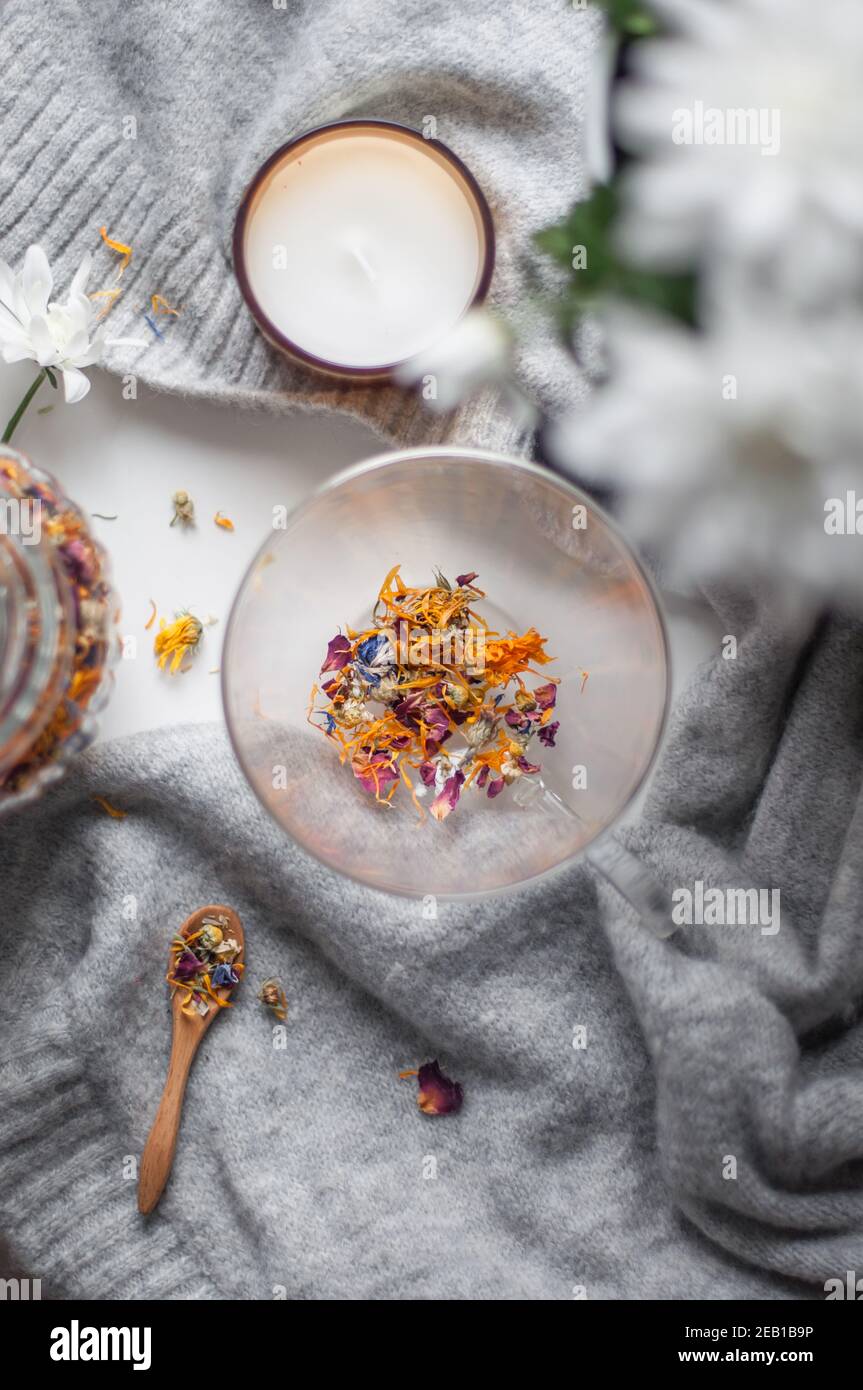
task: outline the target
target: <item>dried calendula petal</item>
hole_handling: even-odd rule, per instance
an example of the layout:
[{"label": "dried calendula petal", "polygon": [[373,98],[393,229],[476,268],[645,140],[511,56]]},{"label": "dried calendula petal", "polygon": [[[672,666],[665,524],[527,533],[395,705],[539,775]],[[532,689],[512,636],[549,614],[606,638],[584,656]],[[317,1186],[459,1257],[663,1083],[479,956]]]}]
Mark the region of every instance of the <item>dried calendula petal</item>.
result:
[{"label": "dried calendula petal", "polygon": [[117,819],[124,819],[128,813],[115,807],[103,797],[94,795],[92,799],[112,818]]},{"label": "dried calendula petal", "polygon": [[131,247],[123,243],[108,236],[106,226],[100,227],[100,235],[107,246],[122,256],[122,260],[117,273],[117,279],[127,267],[131,260],[133,252]]},{"label": "dried calendula petal", "polygon": [[100,290],[91,292],[88,297],[92,300],[101,299],[105,299],[106,302],[101,309],[98,317],[102,319],[110,312],[117,300],[122,294],[122,290],[118,287]]},{"label": "dried calendula petal", "polygon": [[443,1073],[437,1059],[422,1065],[418,1070],[407,1070],[399,1073],[400,1079],[416,1076],[418,1085],[417,1100],[418,1108],[425,1114],[434,1117],[457,1113],[461,1110],[463,1102],[463,1089],[460,1083],[453,1081]]},{"label": "dried calendula petal", "polygon": [[174,674],[178,671],[185,656],[194,653],[200,641],[203,631],[203,626],[199,619],[188,613],[180,613],[172,623],[166,623],[165,619],[160,619],[160,628],[154,640],[154,649],[160,669],[164,669],[170,660],[170,673]]},{"label": "dried calendula petal", "polygon": [[154,314],[163,313],[175,316],[179,316],[180,310],[171,306],[159,293],[154,293],[151,297],[151,306]]},{"label": "dried calendula petal", "polygon": [[233,521],[219,511],[215,514],[214,519],[215,524],[222,529],[229,531],[234,531],[235,527]]},{"label": "dried calendula petal", "polygon": [[287,1001],[285,992],[280,981],[277,977],[272,977],[265,980],[258,994],[259,1000],[274,1013],[279,1020],[284,1020],[287,1016]]}]

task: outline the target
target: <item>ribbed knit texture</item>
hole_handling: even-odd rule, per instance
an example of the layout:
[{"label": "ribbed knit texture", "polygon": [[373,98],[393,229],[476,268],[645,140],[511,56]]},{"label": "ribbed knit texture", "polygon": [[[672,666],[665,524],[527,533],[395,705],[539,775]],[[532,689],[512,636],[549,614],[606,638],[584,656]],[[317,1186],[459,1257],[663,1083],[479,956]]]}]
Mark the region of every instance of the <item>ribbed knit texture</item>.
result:
[{"label": "ribbed knit texture", "polygon": [[34,1267],[45,1268],[44,1289],[46,1295],[83,1287],[102,1297],[111,1289],[124,1298],[195,1299],[219,1297],[218,1286],[202,1273],[168,1224],[146,1236],[129,1196],[135,1185],[121,1182],[125,1155],[120,1155],[98,1080],[87,1074],[75,1039],[46,1011],[35,1034],[19,1040],[1,1072],[6,1107],[2,1168],[4,1187],[17,1212],[5,1226],[13,1229],[25,1210],[37,1216],[43,1246],[34,1256]]},{"label": "ribbed knit texture", "polygon": [[[626,837],[664,885],[780,887],[781,928],[688,926],[664,942],[648,934],[612,890],[579,865],[507,897],[440,906],[434,919],[419,904],[371,893],[321,868],[285,839],[246,788],[221,730],[195,727],[138,736],[90,750],[67,781],[2,829],[0,1068],[0,1188],[3,1226],[23,1267],[61,1296],[273,1298],[571,1299],[578,1286],[591,1298],[824,1297],[824,1281],[860,1269],[863,1234],[863,891],[861,832],[863,644],[860,627],[842,621],[784,636],[771,614],[723,602],[717,612],[739,642],[738,659],[710,661],[681,701],[644,821]],[[245,922],[248,968],[232,1011],[214,1023],[193,1066],[171,1184],[151,1219],[137,1217],[134,1170],[158,1101],[169,1053],[170,1017],[164,974],[169,936],[193,909],[211,900],[230,903]],[[397,1073],[436,1056],[466,1090],[462,1114],[433,1120],[418,1113],[414,1084]],[[269,973],[282,976],[290,1003],[282,1050],[255,993]],[[129,814],[113,821],[90,799],[103,794]]]},{"label": "ribbed knit texture", "polygon": [[[583,187],[581,133],[586,76],[600,24],[599,13],[541,0],[462,0],[456,5],[404,0],[292,0],[281,10],[266,0],[143,0],[124,6],[109,0],[9,0],[0,14],[3,80],[0,90],[0,142],[4,163],[4,202],[0,218],[0,254],[15,266],[31,241],[45,246],[59,284],[67,282],[85,250],[100,250],[94,280],[111,285],[118,259],[101,246],[99,226],[135,250],[110,319],[110,335],[147,339],[146,348],[108,347],[105,363],[112,372],[132,372],[153,387],[279,410],[337,410],[364,419],[383,437],[405,443],[455,441],[507,448],[519,444],[518,430],[487,392],[454,417],[435,416],[412,395],[394,388],[353,388],[291,365],[260,336],[241,298],[230,267],[233,219],[245,186],[265,157],[288,139],[321,122],[352,116],[377,116],[420,128],[428,115],[437,120],[437,134],[471,166],[492,204],[499,239],[492,302],[518,317],[525,334],[520,369],[525,386],[551,409],[580,394],[585,385],[559,346],[537,301],[551,282],[531,248],[531,233],[560,216]],[[184,308],[180,320],[162,320],[164,341],[157,340],[141,315],[153,292]]]}]

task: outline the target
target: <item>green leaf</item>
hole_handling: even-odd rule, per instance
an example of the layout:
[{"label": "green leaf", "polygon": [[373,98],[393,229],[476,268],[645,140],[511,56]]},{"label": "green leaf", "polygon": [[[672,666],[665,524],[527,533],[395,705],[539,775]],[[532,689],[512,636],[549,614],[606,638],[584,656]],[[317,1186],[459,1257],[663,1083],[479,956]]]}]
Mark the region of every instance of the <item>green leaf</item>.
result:
[{"label": "green leaf", "polygon": [[606,12],[612,25],[622,34],[634,38],[651,36],[659,32],[659,24],[642,0],[598,0],[599,4]]},{"label": "green leaf", "polygon": [[589,199],[574,206],[563,222],[542,230],[535,237],[536,246],[569,272],[558,313],[564,334],[570,334],[582,315],[601,298],[612,295],[655,308],[689,323],[694,322],[696,282],[693,274],[668,275],[631,265],[618,254],[613,237],[619,201],[615,185],[603,185],[596,188]]}]

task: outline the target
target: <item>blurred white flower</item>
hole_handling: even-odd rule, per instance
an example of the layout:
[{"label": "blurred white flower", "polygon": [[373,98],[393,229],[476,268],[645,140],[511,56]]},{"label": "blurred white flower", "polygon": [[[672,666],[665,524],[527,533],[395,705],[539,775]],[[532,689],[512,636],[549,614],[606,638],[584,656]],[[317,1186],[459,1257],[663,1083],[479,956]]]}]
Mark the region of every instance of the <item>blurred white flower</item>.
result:
[{"label": "blurred white flower", "polygon": [[488,386],[502,387],[509,379],[512,369],[512,336],[504,323],[486,308],[477,308],[469,311],[449,333],[431,347],[401,366],[395,376],[402,385],[420,384],[423,398],[432,408],[444,412],[452,410],[476,390]]},{"label": "blurred white flower", "polygon": [[32,358],[42,368],[57,369],[63,376],[65,401],[75,404],[89,392],[90,382],[81,369],[98,361],[102,351],[101,330],[96,328],[97,310],[85,292],[92,262],[91,254],[86,254],[74,277],[65,303],[52,302],[53,276],[45,253],[40,246],[32,245],[27,250],[20,275],[16,275],[4,261],[0,261],[0,354],[6,363]]},{"label": "blurred white flower", "polygon": [[638,541],[659,549],[672,582],[687,584],[729,576],[760,581],[801,598],[838,597],[863,605],[863,570],[859,536],[827,534],[824,521],[830,500],[853,492],[863,504],[863,315],[850,310],[814,326],[778,301],[761,298],[713,312],[707,331],[701,335],[658,317],[616,306],[605,314],[610,376],[583,410],[559,422],[547,435],[547,446],[557,465],[583,479],[622,490],[622,522]]},{"label": "blurred white flower", "polygon": [[619,48],[619,36],[610,28],[605,29],[593,54],[587,78],[587,88],[585,100],[584,137],[585,163],[588,176],[592,185],[607,183],[613,173],[614,158],[611,127],[611,95]]},{"label": "blurred white flower", "polygon": [[823,0],[815,9],[809,0],[651,0],[672,35],[638,42],[630,52],[631,77],[619,86],[614,99],[615,130],[622,145],[643,156],[627,172],[623,183],[626,213],[621,233],[622,246],[632,258],[662,268],[712,264],[725,258],[743,261],[792,297],[813,302],[863,283],[863,7],[858,0]]}]

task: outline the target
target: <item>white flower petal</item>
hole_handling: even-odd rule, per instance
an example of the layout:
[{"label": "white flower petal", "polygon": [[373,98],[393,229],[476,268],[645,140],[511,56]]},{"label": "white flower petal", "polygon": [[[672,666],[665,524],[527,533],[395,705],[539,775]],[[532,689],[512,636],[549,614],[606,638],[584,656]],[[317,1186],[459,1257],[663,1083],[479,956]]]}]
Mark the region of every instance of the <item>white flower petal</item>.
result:
[{"label": "white flower petal", "polygon": [[53,285],[53,276],[44,250],[39,245],[31,245],[26,251],[22,274],[22,283],[24,299],[30,314],[43,316],[47,313],[48,305]]},{"label": "white flower petal", "polygon": [[77,359],[86,355],[90,347],[90,340],[88,334],[83,330],[76,330],[67,340],[63,349],[63,361],[68,361],[76,365],[85,365]]},{"label": "white flower petal", "polygon": [[89,391],[91,383],[84,373],[75,367],[69,365],[61,367],[66,403],[71,404],[76,403],[85,397]]},{"label": "white flower petal", "polygon": [[69,355],[70,362],[77,367],[84,367],[92,365],[100,361],[104,350],[103,332],[101,328],[89,341],[85,349],[79,353]]},{"label": "white flower petal", "polygon": [[34,315],[30,321],[28,332],[34,355],[37,361],[43,366],[55,365],[59,360],[57,344],[46,319],[38,315]]},{"label": "white flower petal", "polygon": [[0,304],[20,323],[25,312],[20,281],[5,261],[0,260]]},{"label": "white flower petal", "polygon": [[70,302],[78,296],[84,296],[86,287],[93,261],[92,253],[87,252],[83,258],[73,278],[68,297]]},{"label": "white flower petal", "polygon": [[35,354],[29,342],[24,342],[17,344],[10,341],[5,343],[0,351],[3,361],[10,364],[22,360],[35,360]]},{"label": "white flower petal", "polygon": [[616,33],[609,31],[604,36],[593,57],[587,80],[588,84],[585,105],[585,159],[589,176],[594,184],[607,183],[612,173],[614,160],[611,136],[610,97],[614,73],[619,51],[619,39]]},{"label": "white flower petal", "polygon": [[8,341],[16,343],[24,342],[29,344],[29,335],[17,318],[0,303],[0,341]]},{"label": "white flower petal", "polygon": [[502,382],[506,379],[511,363],[511,338],[505,326],[488,310],[480,308],[469,311],[442,339],[398,369],[396,379],[404,384],[413,384],[427,377],[434,378],[437,394],[428,401],[438,410],[448,411],[480,387]]}]

